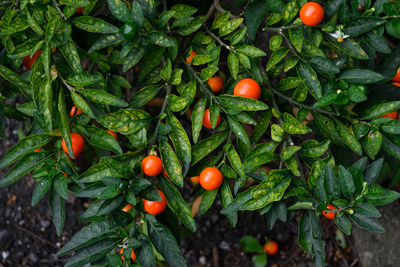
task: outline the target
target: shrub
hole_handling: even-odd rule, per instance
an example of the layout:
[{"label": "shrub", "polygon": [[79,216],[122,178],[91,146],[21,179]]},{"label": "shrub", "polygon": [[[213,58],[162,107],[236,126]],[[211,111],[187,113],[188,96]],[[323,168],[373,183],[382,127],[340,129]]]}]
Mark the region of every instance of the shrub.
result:
[{"label": "shrub", "polygon": [[[352,222],[360,228],[376,232],[385,231],[376,218],[382,215],[375,207],[388,204],[399,198],[399,193],[382,187],[377,182],[392,173],[391,186],[399,181],[400,123],[397,119],[400,58],[400,1],[333,0],[306,4],[306,0],[236,1],[243,11],[239,17],[224,9],[218,1],[187,4],[150,0],[118,1],[77,0],[13,1],[1,4],[0,105],[0,130],[4,127],[4,117],[24,121],[27,135],[7,152],[0,162],[0,170],[14,164],[0,180],[0,187],[8,186],[30,172],[36,183],[32,198],[33,207],[48,193],[57,235],[62,234],[65,218],[65,201],[70,193],[82,198],[92,198],[91,204],[77,219],[88,223],[56,255],[60,256],[77,251],[64,266],[80,266],[90,262],[103,266],[129,265],[131,258],[143,266],[154,266],[163,259],[172,266],[186,266],[176,240],[178,224],[194,232],[197,228],[187,201],[188,194],[181,195],[183,184],[194,180],[193,195],[202,195],[198,215],[204,214],[218,197],[222,204],[221,212],[234,227],[240,210],[257,210],[267,218],[268,227],[272,228],[277,220],[286,221],[288,215],[300,215],[298,244],[308,253],[312,254],[317,266],[324,266],[325,247],[319,222],[321,214],[332,220],[346,234],[351,235]],[[142,160],[150,154],[150,159],[144,163],[148,176],[142,172]],[[17,98],[19,105],[10,105],[7,100]]]}]

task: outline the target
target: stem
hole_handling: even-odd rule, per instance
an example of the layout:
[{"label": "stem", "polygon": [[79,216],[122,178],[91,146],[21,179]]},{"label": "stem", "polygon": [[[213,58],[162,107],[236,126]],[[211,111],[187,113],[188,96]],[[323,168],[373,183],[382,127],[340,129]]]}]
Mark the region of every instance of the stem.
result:
[{"label": "stem", "polygon": [[191,66],[191,65],[186,62],[184,62],[186,67],[190,73],[197,81],[200,85],[200,89],[202,93],[206,95],[211,99],[213,99],[217,104],[218,102],[215,98],[215,97],[211,91],[207,86],[205,86],[203,82],[192,67]]},{"label": "stem", "polygon": [[285,26],[279,27],[266,27],[262,28],[262,31],[282,33],[282,31],[290,29],[305,27],[304,26],[303,24],[296,24],[294,25]]},{"label": "stem", "polygon": [[71,91],[75,91],[75,88],[68,84],[66,80],[59,74],[61,73],[58,73],[58,76],[64,85]]},{"label": "stem", "polygon": [[217,36],[213,33],[207,28],[206,29],[207,33],[217,41],[220,45],[224,47],[228,50],[230,51],[232,50],[235,54],[236,52],[236,51],[230,47],[230,46],[225,43]]},{"label": "stem", "polygon": [[64,20],[66,20],[66,17],[65,16],[59,7],[58,2],[57,4],[56,0],[51,1],[53,2],[53,5],[59,14],[62,18]]},{"label": "stem", "polygon": [[151,147],[155,144],[156,141],[158,136],[159,128],[161,121],[160,115],[164,113],[167,107],[168,103],[168,98],[171,92],[171,87],[169,84],[165,84],[166,93],[164,102],[161,110],[159,114],[159,118],[155,129],[154,134],[151,141],[148,146]]},{"label": "stem", "polygon": [[205,25],[208,20],[212,15],[216,8],[215,7],[214,2],[210,7],[202,23],[203,27]]},{"label": "stem", "polygon": [[302,57],[297,51],[291,42],[283,32],[279,32],[279,33],[284,39],[289,48],[293,55],[297,57],[300,60],[304,62],[305,61]]}]

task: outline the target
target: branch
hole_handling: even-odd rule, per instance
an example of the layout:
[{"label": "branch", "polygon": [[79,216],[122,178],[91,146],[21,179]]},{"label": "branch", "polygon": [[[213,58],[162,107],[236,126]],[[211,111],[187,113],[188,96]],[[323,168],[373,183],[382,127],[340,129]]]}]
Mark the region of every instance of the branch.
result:
[{"label": "branch", "polygon": [[200,88],[201,92],[216,101],[216,103],[218,103],[216,100],[214,95],[208,87],[204,85],[203,81],[200,78],[195,71],[191,66],[191,65],[186,62],[184,62],[186,67],[190,73],[197,81],[200,84]]},{"label": "branch", "polygon": [[59,14],[62,18],[62,19],[66,20],[67,19],[64,14],[59,7],[58,2],[57,4],[56,0],[51,1],[53,2],[53,5]]},{"label": "branch", "polygon": [[289,48],[293,55],[297,57],[300,60],[304,62],[305,61],[302,57],[297,51],[291,42],[283,32],[279,32],[279,33],[284,39]]},{"label": "branch", "polygon": [[304,25],[302,24],[296,24],[294,25],[285,26],[279,27],[266,27],[262,28],[262,31],[282,33],[284,30],[288,30],[291,29],[304,27]]},{"label": "branch", "polygon": [[236,51],[231,47],[225,43],[217,36],[213,33],[207,28],[205,27],[206,30],[208,34],[216,40],[219,44],[227,49],[227,50],[232,51],[236,53]]}]

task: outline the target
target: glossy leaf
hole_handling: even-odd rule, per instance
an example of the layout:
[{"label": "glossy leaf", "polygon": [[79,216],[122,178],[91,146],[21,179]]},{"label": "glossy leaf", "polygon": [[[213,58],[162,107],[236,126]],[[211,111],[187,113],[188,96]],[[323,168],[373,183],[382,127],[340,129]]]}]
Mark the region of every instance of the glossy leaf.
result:
[{"label": "glossy leaf", "polygon": [[133,109],[127,108],[129,109],[122,109],[116,112],[107,114],[107,115],[95,118],[97,121],[105,127],[112,131],[121,133],[125,135],[133,133],[148,125],[151,120],[151,116],[146,112],[142,110],[137,109]]}]

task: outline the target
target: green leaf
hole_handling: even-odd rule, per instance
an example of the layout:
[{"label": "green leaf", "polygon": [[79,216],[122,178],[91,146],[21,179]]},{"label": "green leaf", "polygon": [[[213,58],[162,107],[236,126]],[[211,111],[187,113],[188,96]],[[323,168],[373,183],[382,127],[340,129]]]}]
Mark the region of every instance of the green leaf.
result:
[{"label": "green leaf", "polygon": [[129,106],[133,108],[139,108],[146,104],[149,101],[155,97],[160,91],[163,87],[162,85],[150,85],[143,88],[139,91],[135,93],[132,97],[129,102]]},{"label": "green leaf", "polygon": [[172,130],[169,134],[169,136],[174,146],[178,158],[183,164],[183,171],[182,175],[185,176],[190,166],[191,156],[191,145],[188,137],[186,132],[177,118],[169,111],[167,113],[167,123],[171,126]]},{"label": "green leaf", "polygon": [[71,22],[78,28],[79,28],[88,32],[99,33],[115,33],[119,32],[119,29],[113,25],[101,19],[96,18],[89,16],[79,16],[74,18]]},{"label": "green leaf", "polygon": [[232,95],[228,95],[224,94],[217,97],[217,99],[222,106],[226,108],[231,109],[242,111],[255,111],[264,110],[268,109],[268,106],[262,102],[251,98],[244,97]]},{"label": "green leaf", "polygon": [[88,263],[93,262],[102,258],[108,253],[116,247],[122,241],[121,238],[109,238],[95,243],[90,246],[85,248],[81,250],[71,257],[65,265],[65,267],[77,267],[82,266]]},{"label": "green leaf", "polygon": [[244,143],[248,145],[250,145],[250,140],[248,137],[246,132],[241,124],[232,117],[228,115],[227,118],[230,128],[232,131],[237,137],[239,139]]},{"label": "green leaf", "polygon": [[297,1],[295,0],[291,0],[284,8],[283,10],[282,19],[284,23],[285,24],[289,23],[296,15],[298,13],[299,9],[297,5]]},{"label": "green leaf", "polygon": [[381,81],[386,78],[380,74],[372,71],[368,69],[359,69],[355,68],[353,69],[348,69],[342,72],[339,78],[340,79],[344,80],[350,83],[366,84],[375,83]]},{"label": "green leaf", "polygon": [[313,117],[316,124],[321,132],[326,138],[330,139],[333,143],[338,144],[343,144],[336,130],[334,121],[331,119],[325,116],[320,114],[321,113],[312,112]]},{"label": "green leaf", "polygon": [[280,155],[281,160],[284,161],[288,160],[291,157],[298,151],[302,148],[299,146],[289,146],[282,150],[281,154]]},{"label": "green leaf", "polygon": [[301,79],[297,77],[288,77],[284,79],[281,79],[278,86],[278,90],[283,91],[293,89],[297,87],[302,84],[302,79]]},{"label": "green leaf", "polygon": [[318,56],[316,57],[312,57],[309,62],[313,67],[317,69],[318,72],[329,74],[338,74],[340,71],[340,69],[330,60],[329,59]]},{"label": "green leaf", "polygon": [[305,125],[301,123],[293,116],[288,113],[284,113],[284,121],[282,125],[282,127],[287,133],[292,134],[305,134],[311,132],[311,129],[309,128]]},{"label": "green leaf", "polygon": [[206,81],[208,80],[216,74],[219,69],[218,67],[214,66],[209,66],[201,70],[201,72],[200,77],[202,81]]},{"label": "green leaf", "polygon": [[359,227],[362,229],[367,230],[373,232],[382,233],[386,232],[385,231],[382,225],[377,222],[376,219],[364,216],[364,215],[357,213],[352,214],[354,215],[350,215],[350,219]]},{"label": "green leaf", "polygon": [[386,20],[378,18],[368,17],[363,17],[365,18],[360,18],[356,20],[351,22],[348,26],[344,28],[344,33],[349,35],[352,36],[358,36],[362,34],[370,31],[380,25],[385,24]]},{"label": "green leaf", "polygon": [[228,135],[228,132],[224,132],[217,134],[213,135],[210,137],[203,139],[197,144],[192,147],[192,155],[191,164],[192,166],[200,160],[206,156],[218,147],[223,142],[224,142]]},{"label": "green leaf", "polygon": [[354,194],[356,189],[355,188],[354,182],[351,173],[342,166],[340,164],[339,168],[339,172],[338,179],[340,188],[343,195],[346,199],[351,200],[352,200]]},{"label": "green leaf", "polygon": [[251,198],[243,204],[240,208],[242,210],[254,210],[262,208],[269,204],[273,202],[278,201],[282,198],[286,190],[291,182],[292,178],[291,172],[288,170],[272,170],[266,179],[262,181],[259,185],[254,186],[246,190],[251,192]]},{"label": "green leaf", "polygon": [[102,240],[108,237],[117,232],[118,228],[114,221],[102,221],[100,222],[95,222],[87,226],[83,227],[80,231],[73,235],[70,241],[66,244],[57,252],[56,256],[58,257],[69,253],[80,248],[89,246]]},{"label": "green leaf", "polygon": [[218,191],[218,189],[214,189],[216,190],[205,190],[207,191],[203,193],[201,201],[198,212],[198,216],[202,216],[204,214],[209,210],[213,203],[217,195]]},{"label": "green leaf", "polygon": [[140,232],[138,234],[138,239],[141,244],[140,248],[135,249],[135,253],[137,256],[138,261],[144,266],[155,267],[156,267],[156,263],[155,258],[153,251],[153,247],[151,242],[148,237],[148,236]]},{"label": "green leaf", "polygon": [[158,179],[160,187],[166,197],[168,206],[176,215],[183,223],[187,228],[194,232],[196,231],[196,226],[190,209],[188,205],[182,197],[178,190],[176,188],[169,180],[163,177]]},{"label": "green leaf", "polygon": [[137,131],[146,126],[151,122],[151,115],[143,110],[126,108],[128,109],[122,109],[116,112],[107,114],[107,115],[101,117],[97,117],[96,120],[105,127],[111,131],[118,132],[125,135],[137,132]]},{"label": "green leaf", "polygon": [[140,47],[132,49],[126,57],[123,64],[123,72],[125,72],[138,63],[140,59],[144,56],[146,51],[145,47],[141,46]]},{"label": "green leaf", "polygon": [[324,266],[325,260],[325,243],[322,239],[322,232],[321,227],[319,223],[319,220],[314,210],[305,210],[302,214],[299,224],[298,245],[303,248],[305,252],[312,255],[315,262],[315,266]]},{"label": "green leaf", "polygon": [[396,120],[392,120],[388,122],[381,125],[381,127],[382,131],[383,131],[390,134],[400,134],[400,121]]},{"label": "green leaf", "polygon": [[399,109],[400,109],[400,101],[388,101],[390,102],[380,103],[382,104],[377,104],[367,109],[362,115],[362,120],[367,120],[377,118],[388,113],[395,111]]},{"label": "green leaf", "polygon": [[239,70],[239,63],[238,58],[235,53],[231,52],[230,52],[227,59],[229,69],[232,76],[235,81],[236,81]]},{"label": "green leaf", "polygon": [[230,163],[233,168],[236,172],[242,179],[246,179],[244,168],[240,157],[236,150],[235,150],[234,146],[230,145],[228,150],[227,151],[227,155]]},{"label": "green leaf", "polygon": [[384,158],[380,158],[379,160],[373,161],[365,171],[364,173],[365,181],[370,185],[374,184],[379,177],[380,172],[382,168],[384,160],[382,159]]},{"label": "green leaf", "polygon": [[95,116],[92,111],[91,108],[84,98],[77,93],[73,91],[71,91],[71,97],[73,101],[73,102],[76,106],[76,107],[80,109],[91,118],[95,118]]},{"label": "green leaf", "polygon": [[[391,155],[397,159],[400,159],[400,147],[386,136],[383,136],[383,148]],[[393,135],[391,139],[397,140],[395,138]]]},{"label": "green leaf", "polygon": [[233,19],[222,23],[220,27],[219,28],[219,36],[222,36],[220,37],[227,35],[232,32],[239,27],[241,23],[242,23],[244,19],[242,18],[236,18],[238,19]]},{"label": "green leaf", "polygon": [[340,189],[339,182],[336,176],[333,171],[333,169],[330,165],[326,164],[325,168],[324,183],[324,188],[329,200],[335,200],[340,198],[341,194]]},{"label": "green leaf", "polygon": [[261,57],[266,55],[266,53],[260,49],[254,46],[250,45],[242,45],[236,48],[236,52],[243,54],[250,57]]},{"label": "green leaf", "polygon": [[168,58],[166,61],[166,62],[161,70],[160,75],[163,80],[168,82],[170,80],[172,73],[172,64],[170,59]]},{"label": "green leaf", "polygon": [[358,103],[367,100],[366,93],[360,85],[355,85],[351,84],[348,90],[349,99],[354,102]]},{"label": "green leaf", "polygon": [[267,12],[267,8],[265,4],[265,1],[261,0],[259,0],[248,4],[245,9],[244,11],[245,23],[248,28],[248,32],[250,36],[251,39],[254,40],[256,36],[257,32],[258,29]]},{"label": "green leaf", "polygon": [[277,64],[286,56],[289,51],[290,50],[286,47],[281,47],[279,48],[273,52],[266,66],[266,71],[268,71],[272,69],[272,67],[273,67]]},{"label": "green leaf", "polygon": [[304,142],[303,141],[301,151],[302,155],[306,156],[307,157],[319,157],[325,154],[329,147],[331,141],[330,140],[326,140],[321,143],[315,140],[308,140]]},{"label": "green leaf", "polygon": [[49,198],[49,204],[51,208],[53,219],[57,234],[58,237],[60,237],[64,226],[65,220],[65,210],[64,199],[61,198],[55,189],[54,185],[53,187],[50,191]]},{"label": "green leaf", "polygon": [[302,52],[303,40],[304,42],[303,29],[301,28],[295,28],[293,29],[289,29],[289,36],[290,40],[293,44],[293,45],[300,54]]},{"label": "green leaf", "polygon": [[335,224],[337,225],[339,229],[347,235],[351,235],[351,223],[349,219],[344,215],[340,216],[335,216],[334,219]]},{"label": "green leaf", "polygon": [[248,253],[252,253],[263,252],[263,248],[259,242],[258,241],[258,240],[251,236],[245,236],[240,239],[240,244],[243,248],[244,251]]},{"label": "green leaf", "polygon": [[36,135],[33,135],[25,137],[10,149],[9,149],[0,162],[0,169],[3,169],[9,165],[17,160],[18,160],[25,156],[27,153],[32,152],[37,149],[45,145],[50,142],[53,138],[53,137],[46,134],[40,134]]},{"label": "green leaf", "polygon": [[317,75],[313,69],[307,64],[300,62],[300,63],[297,68],[298,75],[304,80],[308,90],[316,99],[318,99],[322,97],[322,88],[317,76]]},{"label": "green leaf", "polygon": [[121,107],[127,107],[129,104],[118,97],[115,96],[103,90],[91,89],[82,89],[77,91],[91,101],[97,103]]},{"label": "green leaf", "polygon": [[258,120],[253,132],[250,138],[251,143],[255,143],[258,142],[266,131],[270,122],[272,115],[272,108],[271,108],[267,110],[269,111],[264,112]]},{"label": "green leaf", "polygon": [[45,195],[49,190],[52,183],[52,178],[47,176],[43,178],[38,181],[36,181],[35,187],[32,196],[31,205],[32,207],[36,205]]},{"label": "green leaf", "polygon": [[96,76],[84,73],[74,73],[70,75],[69,75],[66,81],[72,85],[75,86],[81,87],[89,85],[94,84],[100,81],[102,79],[98,76]]},{"label": "green leaf", "polygon": [[123,1],[117,0],[108,0],[108,3],[109,9],[114,17],[121,21],[125,22],[126,23],[132,23],[132,20],[130,12],[127,6]]},{"label": "green leaf", "polygon": [[202,122],[204,115],[205,108],[207,99],[205,97],[201,99],[195,104],[195,105],[193,109],[192,116],[192,128],[193,142],[196,144],[198,141],[200,134],[200,133],[202,126]]},{"label": "green leaf", "polygon": [[400,197],[400,193],[397,192],[392,190],[384,189],[378,185],[373,185],[369,187],[369,191],[365,198],[367,202],[375,206],[381,206],[389,204],[396,200]]},{"label": "green leaf", "polygon": [[366,153],[371,159],[375,159],[376,154],[377,155],[381,148],[383,140],[382,135],[379,131],[373,129],[371,130],[370,130],[369,134],[362,139],[362,145]]},{"label": "green leaf", "polygon": [[0,65],[0,76],[1,76],[6,80],[15,86],[20,90],[23,95],[29,99],[31,99],[31,90],[30,90],[28,82],[27,82],[14,72],[4,66]]},{"label": "green leaf", "polygon": [[150,239],[152,243],[156,249],[165,259],[171,266],[186,266],[186,264],[178,245],[173,235],[168,228],[158,222],[153,216],[146,214],[145,216],[148,233]]},{"label": "green leaf", "polygon": [[[223,208],[224,208],[230,204],[233,200],[233,195],[231,191],[230,187],[226,180],[224,180],[222,184],[220,192],[220,196],[222,207]],[[228,220],[232,226],[236,226],[237,222],[237,213],[233,213],[231,214],[226,214]],[[226,175],[223,171],[223,175],[226,176]]]},{"label": "green leaf", "polygon": [[89,142],[91,144],[107,150],[113,151],[113,152],[118,154],[122,154],[122,150],[120,146],[113,136],[104,130],[93,126],[82,126],[78,125],[76,126],[78,130],[78,131],[84,135]]},{"label": "green leaf", "polygon": [[58,195],[62,198],[66,200],[68,200],[68,184],[66,178],[62,173],[58,173],[54,178],[53,188],[55,189]]},{"label": "green leaf", "polygon": [[169,177],[169,179],[182,188],[183,186],[182,168],[180,164],[177,156],[168,142],[162,141],[164,142],[160,142],[159,148],[164,168]]},{"label": "green leaf", "polygon": [[336,38],[333,37],[329,34],[325,34],[326,39],[330,42],[329,43],[337,49],[342,51],[349,55],[358,59],[365,60],[369,58],[367,54],[355,40],[351,38],[345,38],[343,42],[342,43],[338,43]]},{"label": "green leaf", "polygon": [[120,44],[124,39],[124,38],[120,32],[115,33],[106,35],[105,35],[101,37],[95,42],[93,44],[91,47],[88,52],[91,53],[97,51],[106,47],[108,47]]},{"label": "green leaf", "polygon": [[354,207],[354,208],[356,212],[366,216],[369,217],[381,217],[381,213],[371,204],[367,202],[363,202],[361,203],[357,203]]},{"label": "green leaf", "polygon": [[74,43],[70,37],[62,46],[58,46],[59,49],[63,56],[66,60],[73,71],[77,73],[82,73],[83,71],[81,64],[80,58],[76,47]]},{"label": "green leaf", "polygon": [[362,149],[361,145],[357,139],[347,126],[346,126],[341,122],[339,120],[335,120],[335,127],[338,134],[342,141],[350,148],[359,155],[362,155]]},{"label": "green leaf", "polygon": [[274,35],[270,38],[269,43],[269,49],[272,51],[274,51],[281,47],[282,41],[282,36],[278,34],[277,34],[275,35]]},{"label": "green leaf", "polygon": [[273,141],[278,142],[282,142],[284,138],[284,130],[277,124],[273,124],[271,127],[271,137]]},{"label": "green leaf", "polygon": [[74,159],[74,154],[72,149],[71,136],[69,125],[69,122],[66,108],[64,94],[63,90],[60,90],[58,100],[58,109],[60,116],[60,122],[59,122],[61,134],[65,142],[68,152],[72,159]]},{"label": "green leaf", "polygon": [[170,38],[168,36],[161,32],[155,31],[151,31],[149,34],[148,38],[149,42],[159,46],[166,47],[170,47],[175,46],[175,42]]}]

